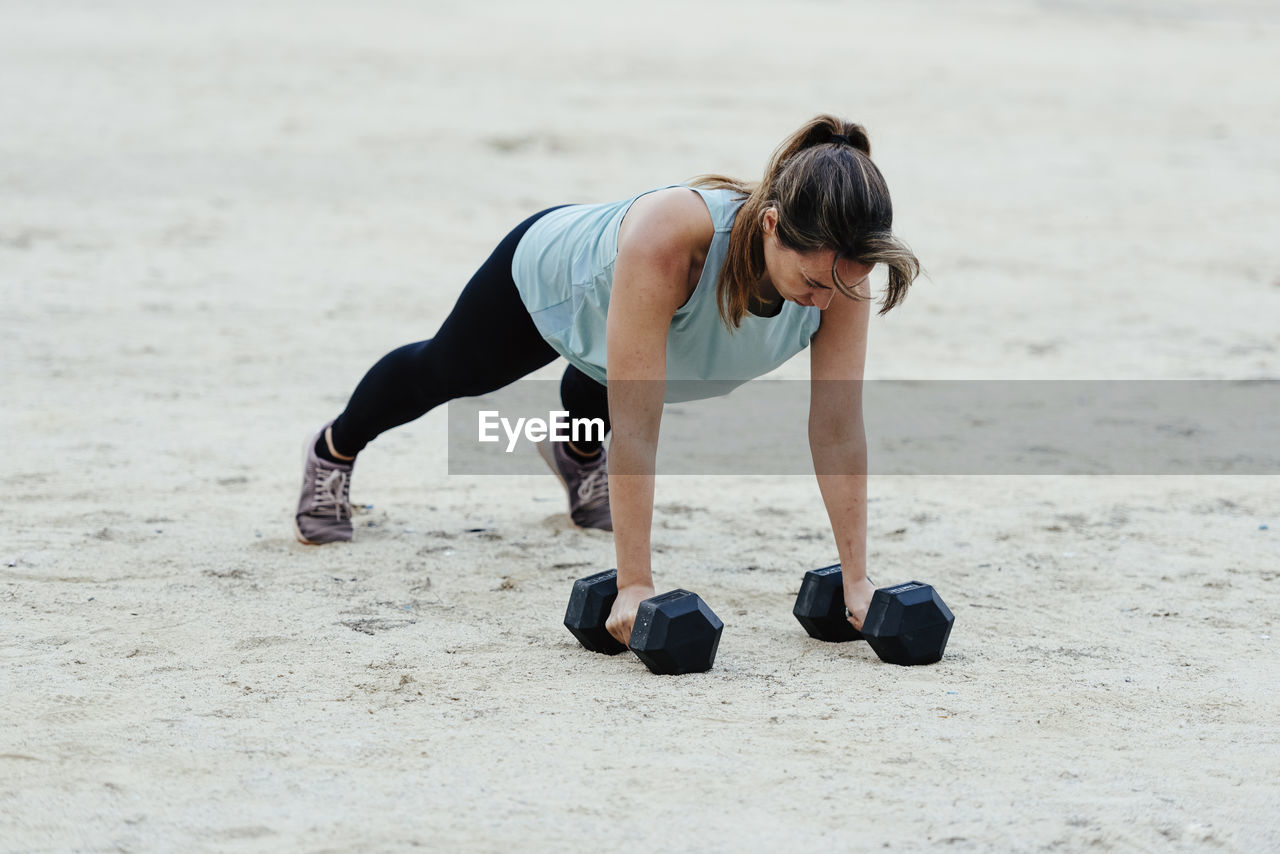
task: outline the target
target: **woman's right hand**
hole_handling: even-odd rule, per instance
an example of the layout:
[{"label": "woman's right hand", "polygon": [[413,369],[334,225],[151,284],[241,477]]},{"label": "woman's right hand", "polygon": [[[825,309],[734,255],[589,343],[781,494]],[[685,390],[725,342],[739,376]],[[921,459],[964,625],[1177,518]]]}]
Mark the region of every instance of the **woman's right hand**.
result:
[{"label": "woman's right hand", "polygon": [[645,599],[651,598],[656,594],[653,585],[637,584],[620,588],[606,623],[606,629],[616,640],[628,645],[639,606]]},{"label": "woman's right hand", "polygon": [[865,576],[857,581],[845,580],[844,593],[844,601],[849,615],[848,620],[855,630],[861,630],[873,596],[876,590],[875,586]]}]

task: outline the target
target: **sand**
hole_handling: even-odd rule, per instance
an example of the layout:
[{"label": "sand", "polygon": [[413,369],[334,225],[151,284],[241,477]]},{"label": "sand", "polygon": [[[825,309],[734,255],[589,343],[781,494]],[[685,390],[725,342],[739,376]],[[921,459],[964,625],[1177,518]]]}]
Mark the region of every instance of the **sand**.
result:
[{"label": "sand", "polygon": [[[864,122],[894,194],[898,227],[928,268],[903,307],[873,324],[868,377],[906,379],[1241,379],[1280,376],[1280,135],[1279,16],[1270,3],[856,3],[433,4],[268,2],[0,4],[0,345],[5,377],[0,562],[0,849],[7,851],[460,851],[1280,850],[1279,509],[1276,477],[873,477],[869,553],[873,578],[933,581],[957,615],[945,659],[927,668],[885,666],[863,645],[826,645],[805,637],[789,612],[803,572],[836,557],[813,477],[662,477],[654,533],[657,586],[697,589],[727,622],[715,669],[701,676],[655,678],[632,656],[607,658],[582,651],[560,624],[571,579],[614,564],[610,535],[573,529],[553,477],[448,476],[443,409],[382,437],[359,460],[356,543],[306,549],[290,533],[303,439],[340,408],[363,371],[388,348],[432,335],[468,275],[513,223],[547,204],[609,200],[711,170],[757,176],[772,146],[812,114],[829,110]],[[803,356],[778,376],[804,378]]]}]

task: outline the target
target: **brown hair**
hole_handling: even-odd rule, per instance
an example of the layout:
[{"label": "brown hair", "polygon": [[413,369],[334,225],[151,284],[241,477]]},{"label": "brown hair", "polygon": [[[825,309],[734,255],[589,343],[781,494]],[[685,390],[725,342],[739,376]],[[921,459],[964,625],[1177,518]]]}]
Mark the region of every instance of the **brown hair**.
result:
[{"label": "brown hair", "polygon": [[884,314],[900,302],[920,270],[919,261],[906,245],[891,233],[892,207],[885,179],[870,158],[870,144],[864,128],[829,115],[819,115],[795,132],[774,151],[762,181],[756,186],[721,175],[703,175],[690,182],[692,186],[735,190],[746,196],[731,232],[727,257],[716,287],[721,317],[729,329],[737,329],[765,271],[762,216],[769,207],[778,212],[777,236],[784,246],[797,251],[834,249],[833,281],[842,294],[855,300],[871,298],[841,281],[834,268],[841,257],[871,266],[882,262],[888,269],[888,284],[879,314]]}]

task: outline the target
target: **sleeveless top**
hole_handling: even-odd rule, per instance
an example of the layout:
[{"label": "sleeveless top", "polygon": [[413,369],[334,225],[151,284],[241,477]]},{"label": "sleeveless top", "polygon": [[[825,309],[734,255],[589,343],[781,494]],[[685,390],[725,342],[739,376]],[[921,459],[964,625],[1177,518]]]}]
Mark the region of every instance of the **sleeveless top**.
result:
[{"label": "sleeveless top", "polygon": [[[619,202],[594,205],[573,205],[555,210],[538,219],[520,240],[513,257],[512,274],[516,287],[540,334],[559,354],[601,384],[607,384],[605,329],[621,222],[632,203],[653,189]],[[708,208],[716,229],[695,289],[686,303],[675,312],[666,338],[667,403],[725,395],[734,388],[774,369],[808,346],[820,323],[820,309],[784,301],[779,315],[766,318],[748,313],[734,332],[721,321],[715,288],[727,254],[730,231],[744,198],[733,190],[691,188],[701,196]]]}]

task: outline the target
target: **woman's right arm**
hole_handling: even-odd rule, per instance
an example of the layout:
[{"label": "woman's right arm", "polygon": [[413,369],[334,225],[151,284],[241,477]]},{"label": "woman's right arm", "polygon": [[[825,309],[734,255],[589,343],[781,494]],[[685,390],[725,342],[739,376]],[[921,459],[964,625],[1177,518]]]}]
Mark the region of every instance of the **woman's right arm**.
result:
[{"label": "woman's right arm", "polygon": [[704,202],[688,190],[672,189],[642,197],[633,204],[619,230],[618,249],[606,326],[607,378],[611,433],[609,452],[610,504],[617,560],[619,594],[606,627],[622,643],[628,642],[639,603],[655,594],[649,553],[654,496],[654,475],[658,436],[665,394],[667,334],[675,311],[688,299],[690,271],[697,255],[708,246],[713,227]]}]

